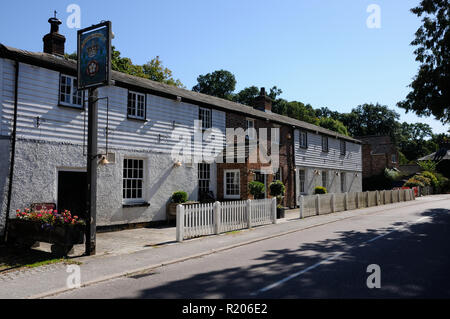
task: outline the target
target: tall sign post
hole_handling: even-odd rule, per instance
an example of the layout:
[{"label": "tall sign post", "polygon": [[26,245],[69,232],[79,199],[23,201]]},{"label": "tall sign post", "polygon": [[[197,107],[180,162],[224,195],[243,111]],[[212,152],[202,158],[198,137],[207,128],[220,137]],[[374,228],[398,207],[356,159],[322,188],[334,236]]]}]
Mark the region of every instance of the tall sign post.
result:
[{"label": "tall sign post", "polygon": [[88,256],[95,255],[96,249],[96,238],[97,174],[98,157],[99,157],[97,146],[98,134],[98,87],[111,85],[111,45],[112,33],[111,22],[107,21],[78,31],[78,51],[77,49],[78,63],[77,67],[78,75],[78,90],[88,90],[88,139],[87,162],[87,180],[86,189],[87,193],[86,234],[85,254]]}]

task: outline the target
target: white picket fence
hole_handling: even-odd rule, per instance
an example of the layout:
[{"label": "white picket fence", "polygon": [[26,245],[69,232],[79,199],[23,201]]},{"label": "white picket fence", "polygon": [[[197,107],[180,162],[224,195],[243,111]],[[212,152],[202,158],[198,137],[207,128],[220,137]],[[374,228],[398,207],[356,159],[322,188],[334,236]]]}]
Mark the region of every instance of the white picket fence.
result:
[{"label": "white picket fence", "polygon": [[267,224],[276,223],[276,198],[271,199],[224,202],[217,202],[209,204],[181,205],[177,205],[177,241],[181,242],[185,239],[193,238],[250,228]]},{"label": "white picket fence", "polygon": [[392,190],[364,192],[353,193],[335,194],[312,195],[304,196],[300,196],[299,200],[300,212],[300,218],[304,218],[317,215],[320,215],[349,210],[395,203],[399,202],[415,200],[414,189],[402,189],[400,190]]}]

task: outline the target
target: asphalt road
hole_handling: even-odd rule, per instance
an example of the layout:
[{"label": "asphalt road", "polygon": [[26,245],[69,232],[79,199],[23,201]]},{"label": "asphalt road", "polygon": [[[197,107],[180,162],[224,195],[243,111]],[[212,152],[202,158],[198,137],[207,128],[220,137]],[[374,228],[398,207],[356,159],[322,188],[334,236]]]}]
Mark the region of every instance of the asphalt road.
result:
[{"label": "asphalt road", "polygon": [[[217,298],[450,298],[450,196],[439,200],[419,201],[413,206],[385,209],[373,214],[367,214],[308,229],[280,237],[259,242],[203,257],[160,268],[153,272],[117,279],[54,296],[56,298],[175,298],[194,299]],[[380,267],[380,288],[368,289],[367,280],[371,273],[367,273],[367,267],[374,264]]]}]

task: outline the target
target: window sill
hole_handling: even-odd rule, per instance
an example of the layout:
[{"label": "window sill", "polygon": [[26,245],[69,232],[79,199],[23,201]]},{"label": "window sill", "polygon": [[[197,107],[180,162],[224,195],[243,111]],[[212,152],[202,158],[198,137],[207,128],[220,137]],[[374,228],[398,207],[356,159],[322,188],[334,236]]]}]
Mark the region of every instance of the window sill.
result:
[{"label": "window sill", "polygon": [[144,202],[127,203],[123,203],[122,207],[125,208],[143,207],[150,207],[151,205],[150,203],[146,202],[142,201]]},{"label": "window sill", "polygon": [[58,106],[60,107],[67,108],[75,110],[83,111],[86,109],[82,106],[71,105],[59,103]]},{"label": "window sill", "polygon": [[141,122],[145,123],[149,121],[148,120],[144,118],[138,118],[127,116],[128,121],[129,120]]}]

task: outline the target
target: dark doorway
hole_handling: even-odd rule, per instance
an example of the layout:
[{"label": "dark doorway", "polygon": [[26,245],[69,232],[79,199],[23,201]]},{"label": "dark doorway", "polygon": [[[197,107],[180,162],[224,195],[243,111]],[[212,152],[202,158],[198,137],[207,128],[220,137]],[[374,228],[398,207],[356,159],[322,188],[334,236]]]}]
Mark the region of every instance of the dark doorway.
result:
[{"label": "dark doorway", "polygon": [[86,216],[86,194],[87,172],[75,172],[59,171],[58,174],[58,203],[57,207],[58,211],[69,210],[73,216],[78,216],[84,219]]}]

